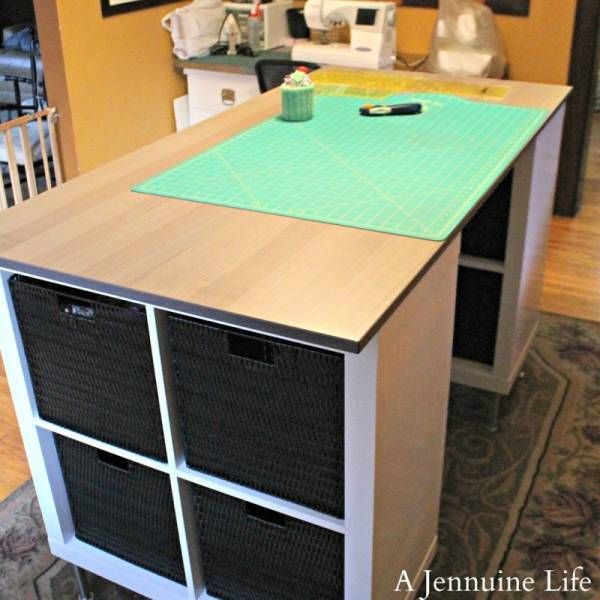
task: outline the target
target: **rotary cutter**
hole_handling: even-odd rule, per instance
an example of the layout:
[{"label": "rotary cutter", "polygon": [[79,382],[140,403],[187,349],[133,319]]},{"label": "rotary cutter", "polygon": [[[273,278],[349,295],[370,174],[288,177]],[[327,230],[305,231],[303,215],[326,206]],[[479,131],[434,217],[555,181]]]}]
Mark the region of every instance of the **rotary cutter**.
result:
[{"label": "rotary cutter", "polygon": [[420,114],[422,111],[422,105],[419,103],[402,103],[404,104],[382,105],[365,104],[359,108],[360,115],[365,116],[382,116],[405,115],[409,115]]}]

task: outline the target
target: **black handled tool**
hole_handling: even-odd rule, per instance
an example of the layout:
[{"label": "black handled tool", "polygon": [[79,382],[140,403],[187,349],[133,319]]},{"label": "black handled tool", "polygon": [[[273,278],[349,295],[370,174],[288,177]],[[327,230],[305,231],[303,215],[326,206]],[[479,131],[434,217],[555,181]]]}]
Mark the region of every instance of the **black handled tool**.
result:
[{"label": "black handled tool", "polygon": [[404,104],[386,105],[377,105],[367,104],[360,107],[359,111],[362,116],[382,116],[405,115],[409,115],[420,114],[422,111],[422,105],[419,103],[402,103]]}]

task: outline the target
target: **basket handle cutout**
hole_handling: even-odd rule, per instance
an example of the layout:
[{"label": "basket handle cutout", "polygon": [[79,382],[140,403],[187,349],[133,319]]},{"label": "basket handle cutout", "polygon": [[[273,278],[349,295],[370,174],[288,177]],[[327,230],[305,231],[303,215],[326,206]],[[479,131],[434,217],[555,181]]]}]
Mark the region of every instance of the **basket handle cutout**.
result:
[{"label": "basket handle cutout", "polygon": [[95,317],[95,310],[91,303],[83,300],[62,295],[57,296],[59,310],[63,314],[69,317],[91,321],[93,321]]},{"label": "basket handle cutout", "polygon": [[130,465],[129,461],[121,457],[99,449],[97,451],[97,456],[99,461],[106,466],[116,469],[120,471],[128,473],[130,469]]},{"label": "basket handle cutout", "polygon": [[270,342],[260,339],[232,333],[227,333],[228,343],[228,348],[230,355],[255,361],[270,365],[274,364],[273,353],[273,347]]},{"label": "basket handle cutout", "polygon": [[247,502],[245,502],[245,507],[246,515],[250,518],[259,521],[268,525],[284,529],[286,528],[286,519],[285,515],[269,509]]}]

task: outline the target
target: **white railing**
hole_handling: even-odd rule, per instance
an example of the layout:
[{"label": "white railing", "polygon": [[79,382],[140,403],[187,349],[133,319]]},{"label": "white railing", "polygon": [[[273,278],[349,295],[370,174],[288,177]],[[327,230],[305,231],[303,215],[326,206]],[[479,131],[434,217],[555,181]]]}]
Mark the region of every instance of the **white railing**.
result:
[{"label": "white railing", "polygon": [[[62,177],[55,125],[57,118],[56,108],[51,107],[30,115],[26,115],[0,124],[0,196],[0,210],[6,209],[13,204],[20,204],[23,200],[62,183]],[[38,182],[44,185],[38,192]]]}]

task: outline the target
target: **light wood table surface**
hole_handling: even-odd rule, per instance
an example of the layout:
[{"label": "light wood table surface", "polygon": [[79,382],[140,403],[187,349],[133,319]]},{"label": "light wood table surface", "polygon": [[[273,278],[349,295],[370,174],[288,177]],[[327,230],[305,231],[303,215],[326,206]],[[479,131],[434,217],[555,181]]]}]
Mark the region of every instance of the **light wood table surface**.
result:
[{"label": "light wood table surface", "polygon": [[[151,197],[130,191],[130,187],[280,112],[280,96],[276,89],[184,131],[161,140],[12,209],[0,215],[0,267],[49,278],[203,316],[355,352],[360,350],[417,282],[453,236],[441,243],[167,198]],[[568,94],[568,87],[500,81],[510,90],[500,103],[546,108],[553,114]],[[448,78],[420,73],[406,76],[444,80]],[[257,168],[270,168],[256,156]],[[454,231],[458,233],[470,215]]]}]

